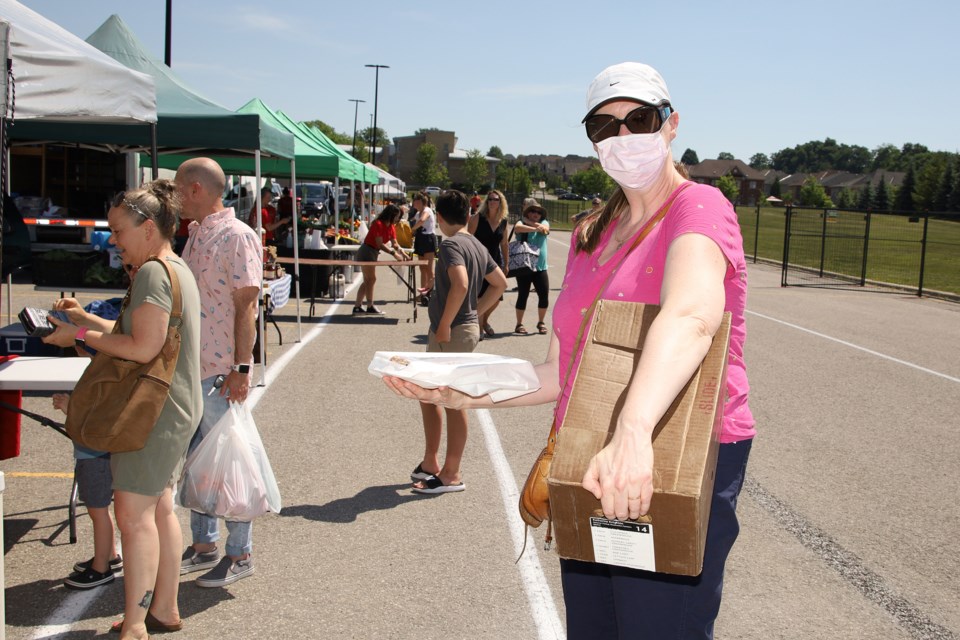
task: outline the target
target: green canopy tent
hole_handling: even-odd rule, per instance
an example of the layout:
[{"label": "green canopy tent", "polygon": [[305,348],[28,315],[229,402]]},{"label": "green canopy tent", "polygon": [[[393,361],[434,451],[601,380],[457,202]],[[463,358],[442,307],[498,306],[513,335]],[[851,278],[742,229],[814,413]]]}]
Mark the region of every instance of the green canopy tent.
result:
[{"label": "green canopy tent", "polygon": [[[296,162],[292,165],[275,158],[264,158],[260,169],[265,176],[289,178],[295,186],[297,179],[326,179],[334,181],[338,190],[340,180],[361,181],[377,184],[379,174],[340,149],[322,133],[294,120],[281,111],[275,111],[258,98],[254,98],[240,108],[237,113],[257,116],[269,125],[294,136],[295,156]],[[253,168],[250,158],[214,155],[227,174],[250,175]],[[189,156],[176,154],[162,156],[159,161],[162,168],[174,168]],[[300,311],[299,306],[299,244],[294,242],[294,268],[298,305],[297,312],[299,328]],[[298,219],[294,215],[293,226],[293,238],[298,236]],[[339,212],[335,207],[334,215],[338,216]]]},{"label": "green canopy tent", "polygon": [[158,143],[162,153],[186,152],[193,156],[204,155],[234,155],[292,159],[294,155],[294,142],[289,133],[270,126],[254,114],[238,114],[212,101],[190,88],[164,63],[150,54],[118,15],[112,15],[92,34],[87,38],[87,42],[129,68],[143,72],[153,77],[156,85],[158,120]]},{"label": "green canopy tent", "polygon": [[[289,165],[294,164],[295,150],[294,137],[288,132],[272,127],[257,114],[235,113],[192,90],[168,67],[149,53],[118,15],[112,15],[92,34],[87,38],[87,42],[129,68],[143,72],[153,77],[156,86],[158,122],[157,127],[157,141],[161,151],[161,166],[170,166],[162,162],[163,155],[176,152],[187,154],[191,157],[203,156],[218,157],[245,157],[251,162],[258,184],[261,180],[261,163],[264,158]],[[260,336],[264,335],[263,318],[261,314],[259,326]],[[265,361],[264,344],[261,340],[261,364]]]}]

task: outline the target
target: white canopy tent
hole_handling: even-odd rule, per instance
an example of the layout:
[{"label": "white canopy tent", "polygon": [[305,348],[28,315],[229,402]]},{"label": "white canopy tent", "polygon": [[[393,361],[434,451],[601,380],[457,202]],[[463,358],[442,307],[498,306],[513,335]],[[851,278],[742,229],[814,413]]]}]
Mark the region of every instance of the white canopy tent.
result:
[{"label": "white canopy tent", "polygon": [[0,22],[9,23],[8,37],[9,47],[6,51],[11,62],[16,91],[16,100],[9,114],[5,111],[2,115],[12,117],[15,121],[41,119],[48,122],[155,123],[157,119],[154,83],[150,76],[129,69],[61,27],[14,0],[0,0]]}]

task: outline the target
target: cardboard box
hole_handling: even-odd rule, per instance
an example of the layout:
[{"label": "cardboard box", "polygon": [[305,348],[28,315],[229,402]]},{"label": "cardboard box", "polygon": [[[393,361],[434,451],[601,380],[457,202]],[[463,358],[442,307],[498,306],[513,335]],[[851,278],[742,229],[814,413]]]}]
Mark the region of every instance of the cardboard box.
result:
[{"label": "cardboard box", "polygon": [[654,495],[649,513],[637,521],[605,520],[598,500],[580,485],[590,460],[611,438],[630,381],[637,366],[646,334],[660,307],[652,305],[603,300],[598,305],[558,439],[548,482],[551,510],[558,552],[561,557],[630,567],[658,572],[694,576],[701,572],[715,474],[722,411],[725,400],[725,379],[731,315],[727,312],[704,361],[654,430]]}]

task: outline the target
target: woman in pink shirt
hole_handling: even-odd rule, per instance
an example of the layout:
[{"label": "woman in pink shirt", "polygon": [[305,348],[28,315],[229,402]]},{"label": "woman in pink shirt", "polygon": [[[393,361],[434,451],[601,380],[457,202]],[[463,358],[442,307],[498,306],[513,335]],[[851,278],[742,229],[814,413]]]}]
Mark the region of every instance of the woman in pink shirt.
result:
[{"label": "woman in pink shirt", "polygon": [[[601,298],[659,304],[661,309],[648,332],[610,442],[591,461],[582,484],[597,497],[607,518],[634,519],[648,512],[653,494],[653,457],[652,432],[704,358],[726,310],[732,314],[726,393],[716,476],[702,574],[689,578],[572,560],[561,560],[568,638],[713,638],[713,623],[719,611],[725,561],[739,530],[735,508],[755,430],[747,399],[749,390],[743,358],[746,270],[739,227],[734,208],[715,188],[689,182],[674,169],[670,148],[680,123],[663,79],[655,69],[641,63],[621,63],[603,70],[588,88],[585,127],[603,168],[620,186],[604,207],[585,216],[574,232],[564,282],[553,311],[554,333],[546,361],[537,367],[541,390],[495,406],[502,407],[556,401],[556,424],[562,425],[572,384],[579,363],[582,347],[577,338],[581,322],[599,292]],[[446,389],[428,390],[392,378],[385,381],[399,395],[458,408],[494,406],[489,397],[475,399]]]}]

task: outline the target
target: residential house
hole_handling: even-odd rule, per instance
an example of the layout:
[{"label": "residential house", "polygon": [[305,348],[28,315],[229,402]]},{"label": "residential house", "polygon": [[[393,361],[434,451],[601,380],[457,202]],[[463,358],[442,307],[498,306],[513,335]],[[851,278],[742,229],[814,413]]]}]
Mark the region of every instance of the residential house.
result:
[{"label": "residential house", "polygon": [[799,173],[788,175],[780,180],[781,192],[784,200],[798,202],[801,188],[808,178],[812,176],[820,183],[831,200],[837,200],[843,190],[859,193],[868,183],[874,191],[882,178],[888,188],[899,188],[906,173],[880,170],[864,174],[856,174],[848,172],[835,170],[826,170],[813,173]]},{"label": "residential house", "polygon": [[687,167],[690,179],[698,183],[716,186],[717,181],[724,176],[730,176],[736,181],[739,189],[738,200],[733,204],[742,205],[754,205],[765,196],[764,188],[766,177],[763,172],[752,168],[741,160],[715,160],[705,160],[696,165]]}]

